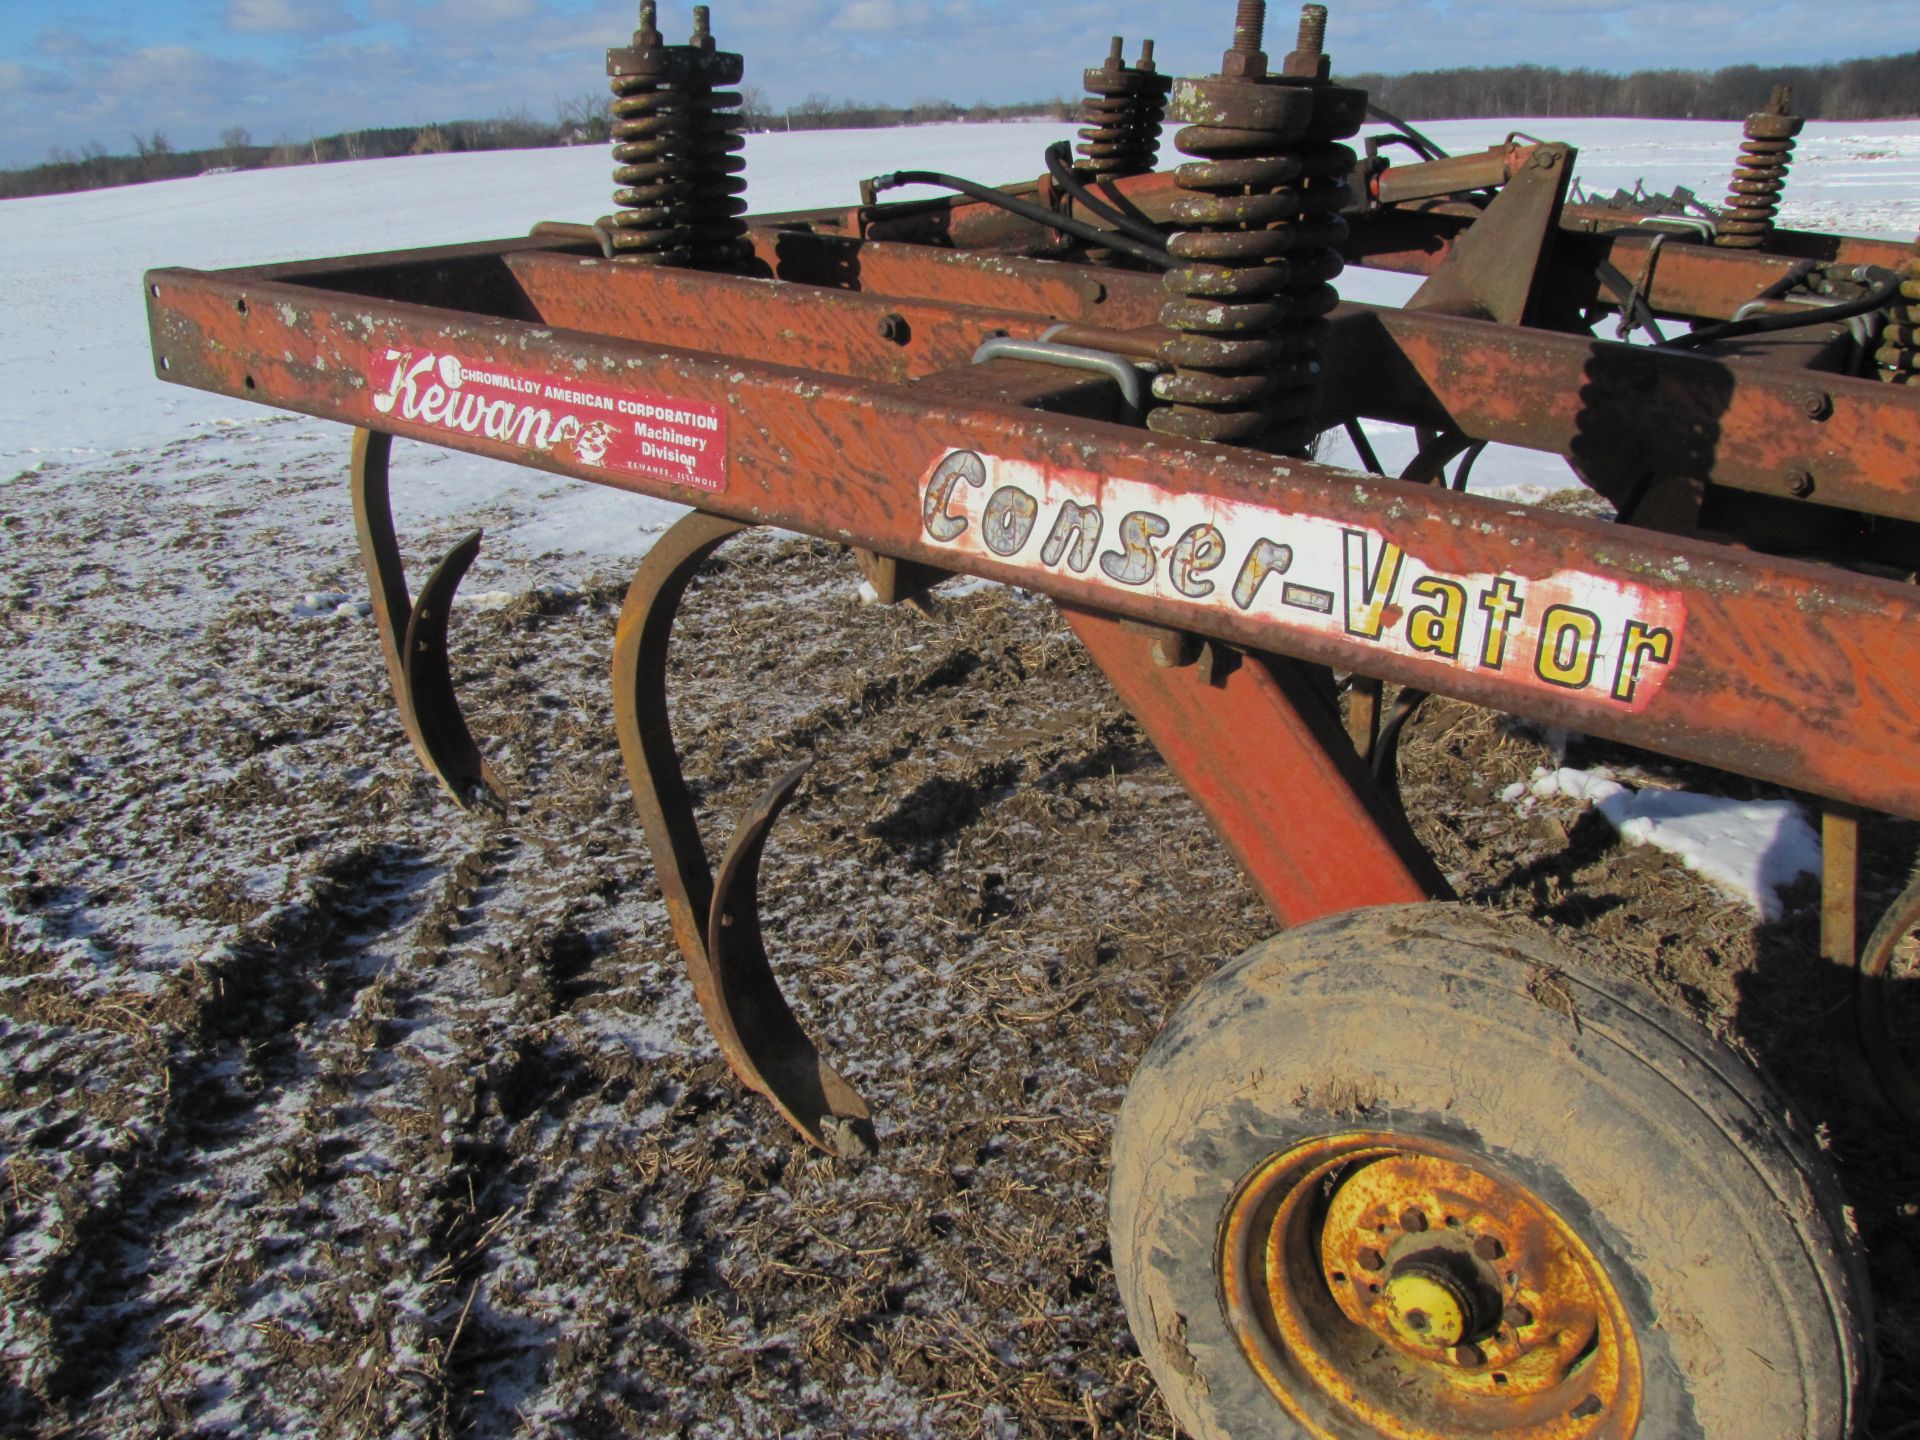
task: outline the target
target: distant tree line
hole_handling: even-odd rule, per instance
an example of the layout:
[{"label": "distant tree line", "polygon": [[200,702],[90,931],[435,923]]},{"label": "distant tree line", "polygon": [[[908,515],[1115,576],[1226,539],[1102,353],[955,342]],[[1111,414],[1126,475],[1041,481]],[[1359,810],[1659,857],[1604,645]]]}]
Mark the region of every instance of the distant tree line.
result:
[{"label": "distant tree line", "polygon": [[906,106],[891,106],[845,99],[836,102],[821,94],[810,95],[798,105],[781,109],[770,108],[762,93],[750,87],[744,91],[744,113],[749,131],[787,131],[884,128],[931,123],[978,122],[1033,118],[1067,121],[1077,116],[1079,101],[1064,99],[996,105],[982,100],[965,107],[943,98],[922,99]]},{"label": "distant tree line", "polygon": [[[1380,105],[1410,120],[1519,116],[1738,120],[1765,106],[1774,85],[1792,84],[1796,112],[1810,118],[1851,121],[1920,116],[1920,50],[1905,54],[1811,66],[1735,66],[1713,71],[1663,69],[1621,74],[1531,66],[1438,70],[1399,75],[1355,74],[1342,79],[1368,89]],[[230,128],[213,149],[177,150],[161,130],[132,137],[132,154],[112,154],[95,142],[75,151],[57,147],[43,165],[0,172],[0,199],[83,190],[222,171],[433,153],[607,143],[612,129],[606,93],[595,91],[558,103],[552,121],[538,120],[523,108],[494,119],[379,128],[257,144],[245,129]],[[1069,121],[1079,103],[1065,98],[1002,106],[981,101],[967,107],[939,97],[895,107],[811,94],[798,105],[778,109],[752,87],[743,91],[743,125],[757,131],[848,129],[1037,117]]]},{"label": "distant tree line", "polygon": [[[224,130],[217,148],[178,150],[162,130],[132,137],[132,153],[114,154],[96,142],[75,151],[58,146],[40,166],[0,171],[0,199],[78,191],[229,171],[423,154],[609,143],[611,135],[610,97],[596,91],[558,103],[552,122],[539,120],[523,109],[490,120],[440,122],[414,126],[377,128],[299,139],[283,136],[269,144],[257,144],[243,127]],[[879,128],[917,124],[1036,117],[1071,119],[1078,103],[1060,99],[1022,104],[961,106],[945,99],[924,100],[903,108],[812,96],[792,108],[775,110],[758,90],[743,91],[742,121],[747,130],[761,131]]]},{"label": "distant tree line", "polygon": [[1774,85],[1791,84],[1795,112],[1808,118],[1841,121],[1870,120],[1920,116],[1920,52],[1818,65],[1736,66],[1710,71],[1659,69],[1620,75],[1584,69],[1564,70],[1530,65],[1426,71],[1399,75],[1359,74],[1342,77],[1343,82],[1368,89],[1375,103],[1407,119],[1606,116],[1661,119],[1740,120],[1765,107]]}]

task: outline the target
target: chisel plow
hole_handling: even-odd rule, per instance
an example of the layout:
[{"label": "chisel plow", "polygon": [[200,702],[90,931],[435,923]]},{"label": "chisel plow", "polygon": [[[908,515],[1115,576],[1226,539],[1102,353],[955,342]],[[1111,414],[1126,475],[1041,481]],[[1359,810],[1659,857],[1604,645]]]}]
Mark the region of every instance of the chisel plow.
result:
[{"label": "chisel plow", "polygon": [[[687,45],[667,43],[650,2],[629,45],[610,51],[617,186],[612,214],[504,241],[145,279],[160,378],[349,424],[357,530],[394,695],[417,754],[461,807],[508,803],[459,706],[448,658],[449,612],[481,537],[464,539],[411,595],[387,499],[394,437],[488,455],[691,507],[646,555],[620,617],[613,668],[616,730],[680,950],[721,1053],[814,1146],[850,1161],[877,1146],[871,1114],[782,997],[757,913],[761,852],[805,772],[784,775],[745,816],[716,868],[701,843],[665,703],[675,610],[700,566],[744,528],[776,525],[848,545],[882,601],[921,603],[943,578],[968,574],[1048,595],[1235,856],[1284,930],[1200,988],[1156,1043],[1127,1099],[1114,1149],[1113,1253],[1135,1334],[1175,1414],[1194,1436],[1845,1437],[1858,1425],[1872,1368],[1860,1258],[1825,1161],[1744,1060],[1647,996],[1457,904],[1399,806],[1397,739],[1425,697],[1441,695],[1803,791],[1823,806],[1825,958],[1861,970],[1863,1038],[1888,1095],[1920,1114],[1885,1015],[1893,959],[1920,921],[1913,891],[1884,918],[1857,915],[1854,837],[1862,810],[1920,820],[1920,388],[1920,247],[1780,228],[1776,217],[1801,124],[1782,90],[1749,120],[1727,205],[1639,193],[1572,201],[1574,149],[1521,135],[1457,156],[1392,117],[1361,146],[1368,96],[1330,79],[1324,8],[1306,6],[1292,50],[1269,59],[1261,0],[1242,0],[1219,73],[1176,81],[1119,43],[1089,71],[1082,143],[1052,147],[1036,180],[1002,188],[914,169],[873,178],[851,208],[747,218],[737,55],[718,49],[703,7]],[[1559,455],[1615,520],[1466,494],[1466,472],[1489,445]],[[1416,277],[1403,308],[1342,302],[1336,281],[1352,265]],[[1367,425],[1410,427],[1412,462],[1382,474]],[[1321,436],[1345,431],[1366,473],[1317,462]],[[938,186],[944,199],[885,202],[901,185]]]}]

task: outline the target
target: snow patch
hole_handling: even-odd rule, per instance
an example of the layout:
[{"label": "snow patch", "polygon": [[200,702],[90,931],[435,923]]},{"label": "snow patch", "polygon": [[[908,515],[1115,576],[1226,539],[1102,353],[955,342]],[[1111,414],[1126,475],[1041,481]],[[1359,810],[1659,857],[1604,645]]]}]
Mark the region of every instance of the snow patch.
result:
[{"label": "snow patch", "polygon": [[1822,860],[1820,840],[1797,803],[1786,799],[1751,801],[1659,788],[1636,789],[1620,782],[1608,767],[1541,769],[1530,780],[1507,787],[1502,797],[1527,811],[1540,801],[1560,798],[1595,807],[1629,844],[1650,846],[1674,855],[1687,867],[1749,903],[1769,922],[1779,919],[1783,909],[1777,892],[1806,874],[1819,874]]},{"label": "snow patch", "polygon": [[289,607],[289,613],[296,618],[354,619],[370,616],[372,612],[371,603],[337,591],[316,591],[307,593]]}]

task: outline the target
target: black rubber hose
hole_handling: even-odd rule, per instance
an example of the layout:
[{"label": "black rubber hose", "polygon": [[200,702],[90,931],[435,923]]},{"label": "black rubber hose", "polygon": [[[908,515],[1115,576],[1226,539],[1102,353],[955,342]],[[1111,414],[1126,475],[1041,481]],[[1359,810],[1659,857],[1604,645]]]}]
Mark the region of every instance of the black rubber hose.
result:
[{"label": "black rubber hose", "polygon": [[1416,130],[1406,122],[1375,103],[1369,102],[1367,109],[1369,116],[1388,125],[1413,144],[1416,150],[1429,160],[1451,158],[1449,152]]},{"label": "black rubber hose", "polygon": [[1140,242],[1165,250],[1168,238],[1167,234],[1147,221],[1126,214],[1110,204],[1085,186],[1074,173],[1071,164],[1071,143],[1063,141],[1049,147],[1044,154],[1049,174],[1056,184],[1085,208]]},{"label": "black rubber hose", "polygon": [[1088,243],[1129,256],[1161,269],[1179,269],[1185,262],[1173,259],[1162,247],[1151,246],[1128,236],[1059,214],[1039,204],[1017,198],[995,188],[944,173],[927,171],[899,171],[873,178],[871,184],[875,193],[910,185],[926,185],[956,191]]},{"label": "black rubber hose", "polygon": [[1901,275],[1877,267],[1861,267],[1856,277],[1874,282],[1874,289],[1864,297],[1833,305],[1752,317],[1710,326],[1673,339],[1660,348],[1670,350],[1695,348],[1707,344],[1757,333],[1771,333],[1846,320],[1884,308],[1897,298],[1902,282]]}]

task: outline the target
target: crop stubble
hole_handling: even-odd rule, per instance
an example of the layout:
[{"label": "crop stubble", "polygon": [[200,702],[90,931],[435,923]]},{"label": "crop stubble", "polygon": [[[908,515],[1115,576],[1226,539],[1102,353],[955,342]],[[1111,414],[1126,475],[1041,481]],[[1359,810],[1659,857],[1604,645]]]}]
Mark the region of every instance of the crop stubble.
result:
[{"label": "crop stubble", "polygon": [[[688,773],[712,846],[762,787],[798,759],[818,761],[766,863],[766,930],[791,998],[880,1116],[883,1155],[851,1166],[811,1154],[718,1062],[679,969],[612,740],[606,666],[623,575],[457,613],[454,643],[469,716],[515,792],[506,816],[459,817],[417,770],[389,706],[370,624],[296,618],[257,591],[227,595],[270,542],[354,591],[348,536],[265,535],[241,508],[52,510],[56,474],[13,481],[1,626],[69,660],[0,675],[6,921],[0,953],[0,1425],[23,1434],[1169,1435],[1113,1294],[1102,1212],[1109,1127],[1133,1064],[1184,991],[1271,928],[1206,827],[1043,601],[992,588],[945,600],[937,621],[859,604],[850,560],[834,546],[761,536],[733,543],[696,588],[680,628],[673,692]],[[1814,962],[1816,897],[1806,885],[1771,926],[1656,854],[1622,848],[1598,815],[1551,803],[1521,815],[1499,792],[1554,758],[1552,738],[1459,706],[1433,705],[1407,742],[1405,792],[1420,829],[1468,902],[1520,912],[1649,984],[1756,1050],[1831,1139],[1873,1258],[1886,1377],[1876,1423],[1892,1435],[1920,1408],[1920,1165],[1879,1112],[1841,1034],[1845,980]],[[1911,827],[1869,827],[1874,894],[1905,880]],[[335,486],[323,470],[282,483]]]}]

